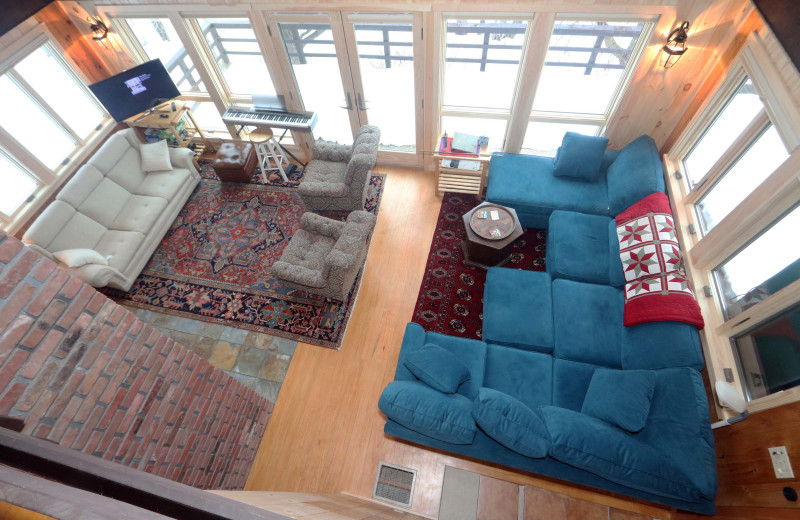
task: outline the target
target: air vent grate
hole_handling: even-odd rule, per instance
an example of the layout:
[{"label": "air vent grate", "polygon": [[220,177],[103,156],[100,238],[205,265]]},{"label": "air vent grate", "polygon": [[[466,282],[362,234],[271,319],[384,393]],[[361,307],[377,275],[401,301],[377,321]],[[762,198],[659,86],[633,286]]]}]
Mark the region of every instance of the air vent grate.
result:
[{"label": "air vent grate", "polygon": [[412,500],[416,475],[416,470],[402,467],[386,463],[381,461],[378,468],[373,495],[373,498],[403,507],[410,507]]}]

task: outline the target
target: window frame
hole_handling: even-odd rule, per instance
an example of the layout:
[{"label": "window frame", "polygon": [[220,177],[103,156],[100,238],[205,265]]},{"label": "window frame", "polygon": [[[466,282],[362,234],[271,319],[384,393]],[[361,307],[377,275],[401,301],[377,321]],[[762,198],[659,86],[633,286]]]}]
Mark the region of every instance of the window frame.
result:
[{"label": "window frame", "polygon": [[[47,116],[75,142],[75,146],[61,164],[51,169],[4,129],[0,128],[0,151],[39,185],[27,200],[9,214],[0,212],[0,226],[10,233],[16,232],[32,214],[44,204],[49,196],[65,182],[94,148],[106,138],[114,126],[114,122],[88,88],[90,82],[77,65],[63,50],[56,39],[42,23],[31,29],[19,39],[0,52],[0,75],[10,73],[12,80]],[[103,117],[96,128],[90,132],[88,136],[82,137],[69,126],[46,101],[36,94],[34,89],[12,69],[29,55],[45,45],[65,71],[86,94],[88,99],[98,108]]]},{"label": "window frame", "polygon": [[[757,327],[800,303],[800,280],[795,281],[731,318],[727,318],[715,278],[714,271],[746,247],[800,203],[800,131],[800,111],[785,81],[766,51],[764,42],[758,34],[753,33],[711,96],[664,157],[667,187],[673,206],[677,227],[683,247],[687,274],[694,286],[706,323],[704,330],[700,332],[711,384],[721,380],[730,382],[746,395],[731,339]],[[790,156],[736,207],[710,230],[703,235],[695,206],[770,124],[775,126]],[[694,186],[690,186],[683,161],[725,107],[745,78],[749,76],[765,107],[742,132],[705,175]],[[749,402],[748,407],[753,412],[800,400],[800,386],[777,393],[759,397]],[[717,405],[717,413],[722,417],[729,416],[728,411]]]}]

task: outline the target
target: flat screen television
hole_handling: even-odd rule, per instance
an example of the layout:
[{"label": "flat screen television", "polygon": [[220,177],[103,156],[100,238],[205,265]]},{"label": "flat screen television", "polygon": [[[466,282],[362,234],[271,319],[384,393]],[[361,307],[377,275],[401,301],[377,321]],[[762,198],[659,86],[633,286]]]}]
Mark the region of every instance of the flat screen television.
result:
[{"label": "flat screen television", "polygon": [[117,122],[121,122],[130,117],[171,99],[178,97],[180,93],[159,58],[132,68],[124,72],[90,85],[89,88],[109,113]]}]

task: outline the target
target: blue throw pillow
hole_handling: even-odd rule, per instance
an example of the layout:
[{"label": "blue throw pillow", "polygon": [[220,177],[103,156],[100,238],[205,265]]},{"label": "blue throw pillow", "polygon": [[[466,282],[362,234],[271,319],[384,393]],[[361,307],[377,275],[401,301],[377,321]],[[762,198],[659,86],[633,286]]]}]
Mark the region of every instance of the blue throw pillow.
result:
[{"label": "blue throw pillow", "polygon": [[434,344],[428,343],[418,350],[413,352],[406,356],[404,364],[413,375],[432,388],[444,393],[455,393],[459,385],[470,378],[469,370],[454,354],[447,350]]},{"label": "blue throw pillow", "polygon": [[572,132],[566,132],[554,161],[554,176],[567,177],[593,182],[600,180],[604,153],[608,144],[608,139],[604,137],[588,136]]},{"label": "blue throw pillow", "polygon": [[650,409],[650,405],[655,386],[655,372],[647,370],[619,370],[598,368],[594,373],[585,397],[581,413],[594,417],[615,425],[630,432],[635,433],[643,429]]},{"label": "blue throw pillow", "polygon": [[472,401],[459,394],[444,394],[416,381],[396,381],[389,384],[381,395],[378,406],[389,418],[409,429],[438,440],[455,444],[471,444],[477,432],[477,427],[472,416]]},{"label": "blue throw pillow", "polygon": [[489,436],[504,446],[527,457],[542,458],[546,456],[550,447],[550,435],[541,418],[532,410],[515,398],[504,393],[488,388],[481,388],[477,397],[473,404],[472,415],[479,426]]}]

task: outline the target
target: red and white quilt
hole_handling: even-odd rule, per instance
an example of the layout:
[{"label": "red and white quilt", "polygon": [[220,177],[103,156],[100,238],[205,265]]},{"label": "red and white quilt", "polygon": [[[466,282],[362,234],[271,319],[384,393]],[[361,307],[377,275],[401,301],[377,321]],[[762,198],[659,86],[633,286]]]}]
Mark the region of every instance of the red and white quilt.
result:
[{"label": "red and white quilt", "polygon": [[617,232],[620,248],[620,256],[626,281],[625,294],[624,325],[629,326],[652,321],[682,321],[703,328],[704,322],[694,295],[684,272],[682,255],[675,231],[674,222],[667,196],[662,193],[655,193],[641,200],[616,217]]}]

